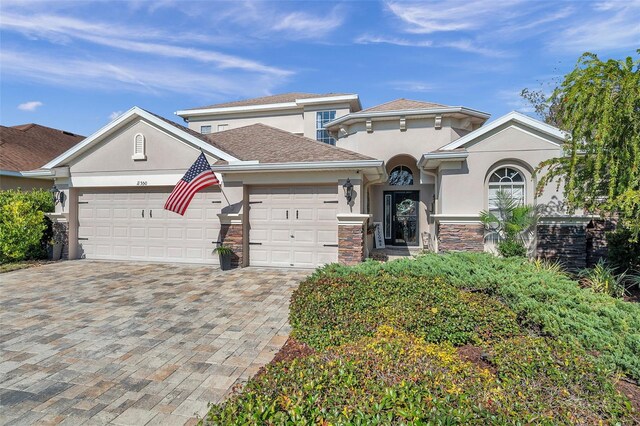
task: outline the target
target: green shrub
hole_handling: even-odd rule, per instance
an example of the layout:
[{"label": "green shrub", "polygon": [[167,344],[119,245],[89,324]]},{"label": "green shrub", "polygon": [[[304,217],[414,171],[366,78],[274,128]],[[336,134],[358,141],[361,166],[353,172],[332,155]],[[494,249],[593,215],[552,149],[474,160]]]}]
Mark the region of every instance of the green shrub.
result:
[{"label": "green shrub", "polygon": [[622,298],[626,293],[626,286],[625,282],[627,277],[626,273],[618,273],[611,267],[601,260],[592,268],[587,268],[580,271],[579,274],[582,283],[588,288],[597,293],[607,294],[612,297]]},{"label": "green shrub", "polygon": [[506,258],[511,257],[526,257],[527,253],[527,249],[524,243],[518,240],[514,239],[506,239],[499,242],[497,246],[498,251],[500,255]]},{"label": "green shrub", "polygon": [[616,367],[634,379],[640,379],[640,304],[628,302],[582,288],[578,283],[564,274],[549,270],[541,270],[532,263],[520,258],[500,258],[484,253],[465,253],[461,252],[442,255],[429,254],[413,259],[405,259],[384,263],[369,261],[353,267],[331,265],[317,271],[311,278],[343,277],[353,273],[375,276],[385,274],[401,277],[442,278],[448,283],[461,289],[479,291],[499,298],[516,313],[521,324],[568,342],[576,342],[588,349],[599,352],[602,359],[611,367]]},{"label": "green shrub", "polygon": [[632,241],[632,234],[630,230],[619,226],[614,232],[607,233],[608,253],[608,260],[611,265],[616,268],[618,272],[633,271],[640,273],[640,238],[636,241]]},{"label": "green shrub", "polygon": [[[381,327],[374,336],[314,355],[267,367],[266,371],[250,381],[241,394],[235,395],[224,404],[212,406],[202,423],[220,425],[307,424],[353,424],[357,425],[404,424],[598,424],[627,420],[630,409],[610,384],[611,376],[584,353],[576,353],[563,346],[549,345],[546,339],[519,338],[505,341],[493,354],[499,370],[496,376],[489,370],[461,360],[450,343],[433,344],[389,327]],[[516,355],[520,348],[524,349],[521,359]]]},{"label": "green shrub", "polygon": [[0,261],[2,262],[41,258],[46,256],[46,245],[49,239],[46,234],[49,228],[49,222],[43,213],[53,211],[54,207],[50,193],[45,190],[35,190],[28,192],[23,192],[15,190],[0,191]]},{"label": "green shrub", "polygon": [[317,274],[301,284],[293,294],[290,309],[290,319],[293,329],[293,336],[318,349],[353,342],[365,336],[371,336],[379,326],[390,325],[423,338],[429,342],[449,342],[455,345],[484,342],[511,336],[519,332],[515,314],[502,303],[486,295],[461,290],[445,282],[441,278],[397,277],[387,273],[373,275],[355,274],[333,277]]}]

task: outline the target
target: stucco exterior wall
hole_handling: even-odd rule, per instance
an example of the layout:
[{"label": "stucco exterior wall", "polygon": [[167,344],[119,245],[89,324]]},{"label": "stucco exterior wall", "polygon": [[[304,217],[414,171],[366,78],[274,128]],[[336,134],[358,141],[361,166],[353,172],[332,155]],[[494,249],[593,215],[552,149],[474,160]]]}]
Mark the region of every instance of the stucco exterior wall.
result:
[{"label": "stucco exterior wall", "polygon": [[10,176],[0,176],[0,190],[16,189],[20,189],[26,191],[34,189],[50,189],[53,185],[53,179],[36,179],[20,177]]},{"label": "stucco exterior wall", "polygon": [[260,123],[294,133],[301,135],[304,133],[304,125],[303,108],[292,111],[288,111],[254,112],[250,114],[229,114],[212,117],[193,117],[189,119],[188,127],[197,132],[201,132],[201,126],[211,125],[211,132],[214,133],[218,131],[218,125],[228,125],[227,130],[233,129],[250,125]]},{"label": "stucco exterior wall", "polygon": [[548,186],[540,197],[535,196],[536,181],[533,176],[533,171],[541,161],[562,155],[561,147],[542,139],[532,131],[515,126],[511,126],[496,131],[467,148],[469,156],[461,165],[446,165],[439,170],[438,213],[448,215],[475,215],[488,207],[487,179],[489,174],[499,166],[509,166],[518,169],[525,177],[526,193],[525,202],[529,204],[557,204],[562,198],[562,188],[556,190],[555,184]]}]

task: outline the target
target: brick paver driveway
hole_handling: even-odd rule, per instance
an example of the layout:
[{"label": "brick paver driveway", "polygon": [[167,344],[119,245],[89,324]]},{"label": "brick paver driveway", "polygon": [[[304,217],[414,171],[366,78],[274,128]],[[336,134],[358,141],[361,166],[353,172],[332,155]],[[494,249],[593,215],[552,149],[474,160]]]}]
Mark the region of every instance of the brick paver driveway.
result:
[{"label": "brick paver driveway", "polygon": [[292,291],[309,272],[249,268],[226,272],[216,271],[204,266],[80,261],[68,261],[0,275],[0,423],[38,424],[182,424],[195,422],[194,415],[205,415],[207,403],[221,401],[235,383],[244,381],[270,360],[286,340],[289,330],[287,320],[289,299]]}]

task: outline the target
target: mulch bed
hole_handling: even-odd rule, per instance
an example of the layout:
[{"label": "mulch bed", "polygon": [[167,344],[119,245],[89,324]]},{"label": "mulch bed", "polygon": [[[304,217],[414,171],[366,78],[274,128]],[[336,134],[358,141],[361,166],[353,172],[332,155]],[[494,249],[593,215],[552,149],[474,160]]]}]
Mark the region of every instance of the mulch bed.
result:
[{"label": "mulch bed", "polygon": [[623,377],[616,383],[616,387],[620,393],[624,394],[630,401],[635,411],[636,411],[634,421],[635,419],[636,424],[640,424],[640,386],[632,380]]},{"label": "mulch bed", "polygon": [[291,361],[295,359],[305,357],[314,354],[316,351],[312,348],[306,344],[290,337],[289,337],[283,346],[270,363],[270,364],[274,364],[280,362],[287,361],[285,362]]},{"label": "mulch bed", "polygon": [[488,361],[487,356],[483,348],[467,344],[463,346],[457,348],[457,352],[459,357],[463,360],[474,364],[480,368],[487,369],[496,375],[497,369]]}]

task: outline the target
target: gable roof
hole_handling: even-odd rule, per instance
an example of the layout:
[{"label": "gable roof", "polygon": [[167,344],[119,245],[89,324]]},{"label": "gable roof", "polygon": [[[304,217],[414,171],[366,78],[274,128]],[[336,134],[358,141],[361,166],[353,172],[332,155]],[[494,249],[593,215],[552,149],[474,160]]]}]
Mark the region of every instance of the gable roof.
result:
[{"label": "gable roof", "polygon": [[257,161],[261,163],[294,163],[313,162],[374,160],[375,159],[355,152],[330,145],[263,124],[254,124],[247,126],[206,135],[210,141],[225,151],[234,153],[239,160],[248,161]]},{"label": "gable roof", "polygon": [[[516,111],[512,111],[507,114],[499,118],[485,126],[473,131],[462,137],[438,149],[438,151],[451,151],[468,145],[478,138],[510,122],[517,123],[521,125],[538,131],[553,138],[561,140],[566,140],[566,133],[557,128],[523,114]],[[556,142],[548,141],[558,145]]]},{"label": "gable roof", "polygon": [[360,112],[364,113],[369,112],[396,111],[405,110],[419,110],[437,108],[447,108],[448,106],[441,104],[429,102],[411,100],[403,98],[399,98],[391,101],[368,108]]},{"label": "gable roof", "polygon": [[344,93],[338,93],[318,94],[302,92],[290,92],[286,93],[273,95],[228,102],[215,104],[187,109],[186,111],[204,109],[211,109],[231,107],[246,106],[261,105],[283,103],[294,102],[298,99],[302,99],[326,97],[348,95]]},{"label": "gable roof", "polygon": [[221,149],[209,140],[203,135],[169,120],[138,107],[135,106],[124,113],[96,132],[66,151],[43,166],[43,168],[48,169],[59,166],[79,155],[87,150],[92,146],[97,143],[104,137],[110,134],[117,129],[124,123],[131,121],[137,118],[142,118],[164,130],[184,140],[207,153],[226,161],[237,161],[236,157]]},{"label": "gable roof", "polygon": [[0,126],[0,169],[8,171],[30,171],[39,168],[43,165],[81,141],[85,137],[73,133],[36,124],[31,123],[17,126]]}]

